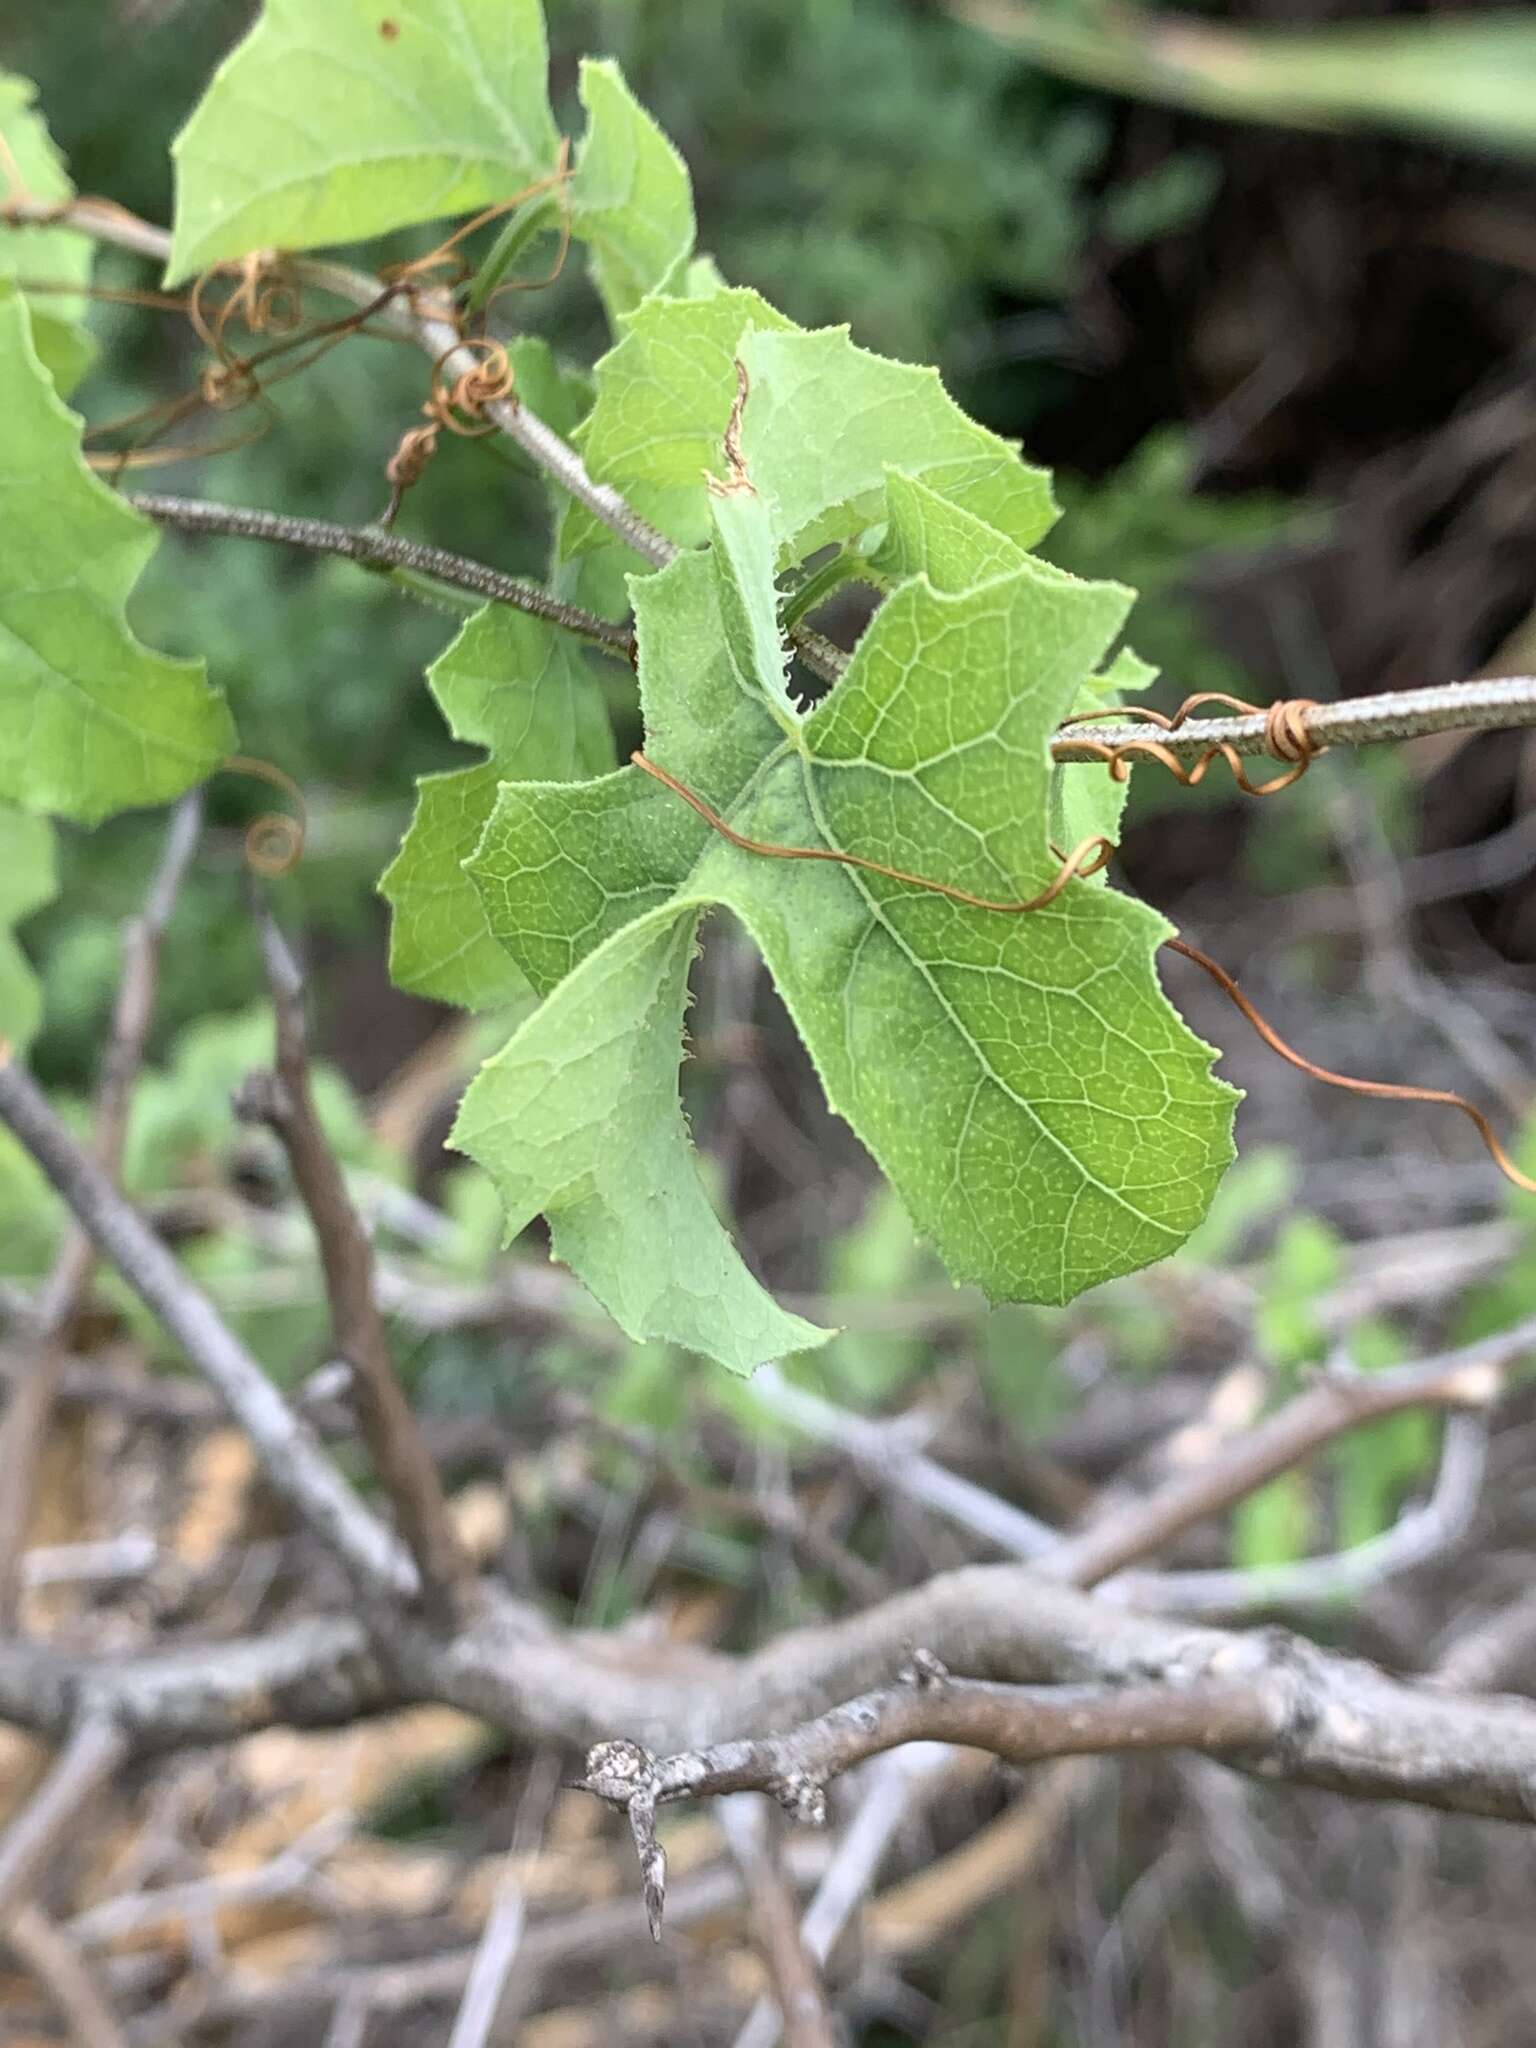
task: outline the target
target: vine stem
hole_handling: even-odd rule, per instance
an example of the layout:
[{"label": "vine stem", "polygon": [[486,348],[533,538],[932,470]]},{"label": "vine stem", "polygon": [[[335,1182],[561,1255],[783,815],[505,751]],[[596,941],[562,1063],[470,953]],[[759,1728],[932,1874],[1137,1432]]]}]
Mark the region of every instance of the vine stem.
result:
[{"label": "vine stem", "polygon": [[[1305,731],[1314,748],[1395,741],[1456,730],[1492,730],[1536,725],[1536,677],[1524,676],[1462,682],[1319,705],[1305,716]],[[664,567],[680,550],[639,514],[613,487],[593,480],[576,450],[515,396],[486,403],[483,411],[543,472],[648,562]],[[421,291],[393,293],[377,278],[347,266],[298,257],[290,265],[296,280],[373,312],[374,319],[415,342],[451,378],[479,364],[473,351],[464,347],[445,300],[439,313]],[[13,225],[57,225],[163,262],[170,252],[170,234],[106,200],[82,198],[59,205],[16,195],[0,206],[0,219]],[[1180,758],[1193,758],[1214,743],[1227,743],[1241,756],[1257,756],[1266,752],[1266,718],[1258,714],[1193,721],[1179,730],[1156,732],[1158,743]],[[1102,759],[1102,750],[1149,738],[1148,726],[1129,722],[1122,726],[1095,725],[1096,752],[1064,732],[1052,741],[1053,758],[1060,763]],[[809,665],[833,681],[847,658],[823,639],[798,627],[792,636]]]},{"label": "vine stem", "polygon": [[380,528],[353,529],[333,522],[158,493],[125,493],[126,501],[158,523],[181,531],[246,538],[344,557],[370,568],[400,569],[520,610],[628,658],[631,630],[550,595],[538,585],[432,545],[396,536]]},{"label": "vine stem", "polygon": [[[1503,729],[1536,725],[1536,676],[1513,676],[1457,682],[1318,704],[1301,714],[1302,727],[1313,750],[1405,740],[1445,732]],[[1268,718],[1264,710],[1252,714],[1192,719],[1171,731],[1138,722],[1096,724],[1084,730],[1081,742],[1069,731],[1058,732],[1051,745],[1056,762],[1102,760],[1102,751],[1150,739],[1179,758],[1194,758],[1214,746],[1229,745],[1238,755],[1255,756],[1267,752]]]}]

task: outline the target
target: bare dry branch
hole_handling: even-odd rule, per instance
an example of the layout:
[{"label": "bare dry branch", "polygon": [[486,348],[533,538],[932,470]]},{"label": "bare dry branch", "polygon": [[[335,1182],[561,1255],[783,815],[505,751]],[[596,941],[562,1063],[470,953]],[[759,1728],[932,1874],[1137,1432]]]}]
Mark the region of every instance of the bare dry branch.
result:
[{"label": "bare dry branch", "polygon": [[2,1937],[50,1995],[69,2027],[76,2048],[127,2048],[127,2039],[91,1972],[71,1940],[33,1904],[23,1904],[8,1916]]},{"label": "bare dry branch", "polygon": [[129,1751],[128,1739],[115,1719],[91,1713],[74,1728],[45,1779],[0,1841],[0,1925],[26,1896],[39,1870],[88,1803],[114,1773]]},{"label": "bare dry branch", "polygon": [[1536,1320],[1528,1320],[1477,1346],[1385,1372],[1367,1374],[1348,1369],[1330,1370],[1206,1464],[1172,1478],[1146,1496],[1109,1511],[1080,1534],[1067,1540],[1042,1564],[1043,1571],[1081,1586],[1091,1586],[1155,1551],[1199,1521],[1228,1508],[1335,1437],[1362,1424],[1411,1407],[1486,1409],[1499,1393],[1506,1371],[1536,1347]]},{"label": "bare dry branch", "polygon": [[772,1813],[761,1801],[726,1799],[717,1814],[746,1887],[754,1940],[767,1970],[782,2017],[784,2036],[792,2048],[838,2048],[839,2034],[828,2007],[820,1973],[803,1940],[794,1893],[780,1866],[770,1825]]},{"label": "bare dry branch", "polygon": [[258,898],[256,912],[276,1024],[276,1071],[251,1075],[236,1095],[237,1114],[269,1125],[281,1142],[314,1231],[323,1269],[337,1353],[352,1372],[351,1393],[365,1439],[419,1571],[424,1605],[440,1623],[451,1624],[473,1593],[473,1573],[451,1525],[437,1471],[395,1373],[376,1296],[371,1245],[349,1197],[341,1167],[316,1113],[310,1083],[302,981],[297,965],[273,920]]},{"label": "bare dry branch", "polygon": [[395,1599],[416,1597],[420,1581],[409,1557],[341,1478],[307,1425],[298,1418],[210,1303],[102,1170],[74,1140],[29,1075],[13,1060],[0,1063],[0,1117],[51,1179],[93,1241],[217,1389],[251,1437],[272,1487],[325,1542],[367,1594]]}]

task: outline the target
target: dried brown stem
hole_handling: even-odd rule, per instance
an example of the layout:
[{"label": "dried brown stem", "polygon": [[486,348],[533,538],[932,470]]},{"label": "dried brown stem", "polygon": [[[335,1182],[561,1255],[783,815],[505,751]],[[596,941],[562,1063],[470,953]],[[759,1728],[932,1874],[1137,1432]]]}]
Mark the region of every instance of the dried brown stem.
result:
[{"label": "dried brown stem", "polygon": [[250,1075],[236,1096],[237,1113],[271,1127],[284,1149],[319,1248],[337,1353],[353,1372],[351,1392],[365,1441],[419,1571],[423,1604],[438,1622],[452,1625],[473,1593],[473,1571],[451,1525],[436,1468],[395,1373],[375,1293],[372,1248],[351,1201],[337,1157],[320,1124],[311,1092],[302,980],[295,961],[269,913],[258,901],[257,916],[276,1026],[276,1070]]}]

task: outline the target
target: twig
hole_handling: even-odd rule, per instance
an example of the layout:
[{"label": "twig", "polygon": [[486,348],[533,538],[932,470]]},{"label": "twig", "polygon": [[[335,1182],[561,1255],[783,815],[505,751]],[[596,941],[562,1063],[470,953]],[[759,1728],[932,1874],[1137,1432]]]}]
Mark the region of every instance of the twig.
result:
[{"label": "twig", "polygon": [[352,1370],[351,1391],[365,1440],[419,1571],[423,1601],[439,1622],[452,1623],[473,1591],[473,1571],[452,1527],[436,1469],[394,1370],[375,1292],[371,1246],[351,1202],[337,1158],[321,1126],[311,1094],[302,977],[270,913],[257,896],[255,910],[275,1016],[276,1068],[248,1076],[234,1098],[237,1115],[269,1125],[283,1146],[318,1244],[337,1353]]},{"label": "twig", "polygon": [[1445,1554],[1464,1537],[1476,1515],[1486,1474],[1488,1432],[1483,1417],[1454,1413],[1446,1423],[1439,1473],[1430,1499],[1405,1511],[1388,1530],[1345,1551],[1279,1565],[1240,1569],[1121,1575],[1103,1589],[1108,1597],[1155,1607],[1159,1612],[1195,1615],[1230,1622],[1356,1597],[1383,1581]]},{"label": "twig", "polygon": [[397,536],[378,528],[355,529],[326,521],[155,493],[127,493],[128,502],[160,524],[183,531],[245,538],[343,557],[370,568],[388,566],[431,577],[437,582],[522,611],[627,657],[633,641],[629,626],[612,623],[555,597],[536,584],[434,546]]},{"label": "twig", "polygon": [[790,2048],[838,2048],[838,2037],[817,1967],[803,1939],[794,1894],[777,1860],[769,1824],[772,1812],[760,1800],[727,1798],[715,1810],[746,1887],[753,1938],[771,1981]]},{"label": "twig", "polygon": [[[653,566],[665,566],[678,551],[674,543],[631,508],[616,489],[592,479],[577,452],[515,396],[485,402],[483,411],[548,477]],[[412,339],[439,367],[439,374],[446,383],[481,366],[479,356],[463,344],[456,323],[433,309],[428,295],[419,292],[390,298],[378,309],[377,320]],[[356,306],[375,306],[383,289],[378,279],[338,264],[301,258],[293,263],[294,274],[303,282]]]},{"label": "twig", "polygon": [[213,1647],[195,1645],[142,1656],[79,1657],[42,1644],[0,1640],[0,1718],[64,1741],[84,1714],[117,1724],[138,1754],[158,1753],[192,1745],[223,1743],[270,1725],[325,1728],[406,1703],[408,1696],[396,1679],[385,1674],[361,1622],[349,1615],[305,1619],[245,1640],[226,1640]]},{"label": "twig", "polygon": [[214,1386],[253,1441],[272,1488],[341,1560],[362,1590],[374,1596],[415,1598],[419,1583],[413,1562],[331,1465],[312,1430],[295,1415],[262,1369],[127,1200],[72,1137],[37,1086],[14,1059],[0,1064],[0,1117],[53,1182],[95,1244]]},{"label": "twig", "polygon": [[[37,1307],[31,1367],[14,1382],[0,1427],[0,1634],[16,1628],[23,1585],[22,1558],[37,1478],[65,1360],[65,1339],[85,1292],[96,1257],[95,1247],[84,1230],[71,1229],[45,1284]],[[93,1145],[96,1157],[109,1177],[117,1176],[125,1137],[130,1097],[153,1013],[159,948],[201,833],[201,793],[192,792],[175,806],[163,851],[142,910],[124,931],[122,966],[110,1034],[98,1081]]]},{"label": "twig", "polygon": [[69,2027],[75,2048],[127,2048],[127,2038],[114,2017],[91,1972],[72,1943],[35,1905],[25,1904],[16,1909],[3,1924],[3,1939],[49,1994]]},{"label": "twig", "polygon": [[470,1969],[447,2048],[485,2048],[499,2036],[503,2025],[509,1984],[523,1940],[526,1923],[526,1898],[519,1866],[535,1840],[542,1836],[559,1779],[554,1754],[546,1752],[535,1764],[521,1800],[508,1853],[506,1873],[494,1900]]},{"label": "twig", "polygon": [[[246,1983],[215,1985],[173,2001],[158,2015],[161,2032],[146,2022],[145,2039],[187,2039],[196,2030],[258,2016],[266,2021],[333,2009],[350,1997],[366,2003],[376,2015],[398,2015],[428,2001],[461,1997],[473,1965],[474,1949],[465,1949],[382,1964],[323,1965]],[[619,1950],[637,1937],[637,1917],[632,1899],[623,1899],[536,1921],[527,1928],[519,1958],[531,1973],[542,1973],[572,1963],[589,1969],[595,1956],[610,1966]],[[668,1903],[673,1929],[706,1924],[739,1907],[744,1893],[740,1875],[727,1859],[679,1881]],[[792,1843],[787,1860],[793,1877],[804,1883],[826,1866],[826,1845],[813,1838]]]},{"label": "twig", "polygon": [[199,1916],[207,1919],[221,1907],[293,1897],[315,1889],[320,1867],[356,1829],[356,1816],[346,1811],[331,1813],[264,1864],[252,1869],[226,1869],[180,1883],[106,1898],[72,1917],[65,1931],[82,1948],[108,1947],[146,1928],[182,1925]]},{"label": "twig", "polygon": [[112,1718],[90,1714],[75,1727],[44,1780],[0,1842],[0,1927],[27,1895],[40,1868],[83,1809],[120,1766],[130,1747],[121,1726]]},{"label": "twig", "polygon": [[[880,1757],[867,1771],[860,1803],[801,1920],[800,1937],[808,1956],[819,1966],[826,1963],[849,1920],[874,1882],[890,1844],[921,1798],[937,1792],[954,1766],[954,1753],[939,1743],[910,1744]],[[739,2033],[733,2048],[774,2048],[779,2036],[779,2015],[772,1998],[760,1998]]]},{"label": "twig", "polygon": [[978,1535],[1008,1555],[1037,1559],[1055,1551],[1060,1537],[1049,1525],[944,1467],[902,1438],[899,1425],[869,1420],[840,1409],[786,1380],[775,1364],[760,1367],[747,1391],[774,1415],[819,1440],[834,1444],[874,1487],[893,1490]]},{"label": "twig", "polygon": [[162,1554],[154,1537],[143,1529],[128,1529],[113,1538],[31,1548],[22,1559],[22,1580],[28,1590],[57,1585],[112,1585],[142,1579],[154,1569]]},{"label": "twig", "polygon": [[1536,1319],[1529,1319],[1497,1337],[1453,1353],[1380,1373],[1330,1370],[1244,1436],[1223,1446],[1218,1456],[1191,1472],[1177,1474],[1143,1498],[1111,1509],[1079,1535],[1064,1541],[1042,1565],[1044,1572],[1087,1588],[1160,1548],[1199,1521],[1228,1508],[1335,1437],[1362,1424],[1410,1407],[1485,1408],[1497,1397],[1506,1370],[1536,1347]]},{"label": "twig", "polygon": [[1032,1687],[953,1678],[934,1658],[919,1659],[909,1683],[862,1695],[783,1735],[752,1737],[658,1759],[635,1743],[602,1743],[589,1753],[584,1789],[627,1811],[640,1853],[653,1934],[659,1929],[665,1894],[665,1861],[653,1828],[656,1807],[668,1801],[753,1791],[768,1793],[804,1824],[824,1820],[826,1783],[865,1759],[916,1740],[971,1746],[1014,1761],[1142,1748],[1190,1747],[1218,1755],[1272,1747],[1283,1732],[1289,1713],[1278,1691],[1247,1679],[1199,1680],[1187,1685],[1131,1685],[1109,1689],[1064,1685]]},{"label": "twig", "polygon": [[[1313,749],[1395,742],[1444,732],[1505,729],[1536,725],[1536,676],[1517,676],[1454,682],[1317,705],[1304,715],[1303,726]],[[1174,730],[1155,730],[1157,743],[1182,759],[1194,758],[1211,746],[1228,745],[1240,756],[1253,757],[1267,752],[1267,714],[1262,713],[1194,719]],[[1102,724],[1084,729],[1084,737],[1112,750],[1148,738],[1153,730],[1143,723]],[[1052,740],[1052,757],[1059,763],[1103,758],[1066,732]]]}]

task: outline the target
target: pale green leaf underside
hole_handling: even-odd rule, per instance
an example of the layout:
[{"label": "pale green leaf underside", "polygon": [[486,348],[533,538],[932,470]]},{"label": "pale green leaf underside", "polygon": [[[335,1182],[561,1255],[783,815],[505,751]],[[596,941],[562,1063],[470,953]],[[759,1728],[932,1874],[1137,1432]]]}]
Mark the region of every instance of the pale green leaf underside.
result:
[{"label": "pale green leaf underside", "polygon": [[91,474],[80,458],[80,422],[58,399],[31,345],[26,306],[13,290],[0,287],[0,389],[6,393],[6,421],[0,442],[0,699],[0,799],[90,823],[121,809],[167,801],[210,772],[232,747],[233,731],[223,700],[208,688],[201,663],[171,660],[141,646],[125,622],[124,604],[157,539],[154,527]]},{"label": "pale green leaf underside", "polygon": [[[1211,1051],[1191,1036],[1160,993],[1151,958],[1167,927],[1151,911],[1104,890],[1077,885],[1047,911],[1011,918],[830,863],[774,861],[729,847],[667,793],[630,770],[568,791],[504,788],[473,865],[492,929],[540,986],[562,968],[561,1000],[642,916],[723,903],[752,930],[824,1079],[829,1099],[866,1142],[957,1278],[978,1280],[994,1297],[1055,1301],[1172,1251],[1198,1220],[1229,1157],[1232,1092],[1210,1078]],[[918,580],[898,590],[877,616],[839,686],[790,740],[726,647],[718,584],[708,556],[687,556],[633,587],[649,751],[757,839],[848,850],[1002,900],[1034,894],[1056,867],[1046,843],[1049,732],[1102,658],[1124,617],[1128,592],[1074,581],[1026,560],[1011,574],[953,596]],[[611,1217],[607,1258],[622,1262],[622,1223]]]},{"label": "pale green leaf underside", "polygon": [[[702,299],[651,298],[624,324],[622,339],[597,367],[597,400],[582,435],[583,454],[593,475],[620,488],[642,512],[682,545],[697,545],[709,536],[705,472],[720,474],[722,439],[737,392],[738,357],[752,380],[743,425],[743,448],[753,481],[773,506],[780,552],[793,560],[830,540],[850,538],[883,515],[886,469],[894,461],[940,490],[964,493],[974,512],[1020,549],[1030,548],[1054,522],[1055,508],[1046,473],[1021,462],[1017,448],[968,419],[945,393],[935,370],[887,361],[855,346],[844,327],[804,333],[750,291],[724,290]],[[571,556],[603,542],[603,532],[586,512],[572,510],[561,529],[561,552]]]},{"label": "pale green leaf underside", "polygon": [[[60,390],[67,393],[90,362],[92,345],[79,325],[85,310],[84,298],[64,288],[89,282],[94,251],[90,239],[63,228],[7,228],[0,236],[0,277],[33,281],[50,288],[31,296],[34,345]],[[74,189],[44,123],[34,107],[35,89],[29,80],[0,71],[0,131],[11,168],[29,197],[55,203],[70,199]]]},{"label": "pale green leaf underside", "polygon": [[490,1171],[505,1203],[509,1238],[541,1212],[551,1223],[553,1246],[627,1332],[709,1353],[736,1371],[749,1372],[767,1359],[823,1342],[828,1333],[780,1310],[747,1271],[706,1196],[678,1101],[677,1061],[698,912],[670,906],[637,919],[582,963],[483,1069],[466,1094],[450,1141]]},{"label": "pale green leaf underside", "polygon": [[717,572],[720,607],[729,655],[739,664],[741,684],[753,690],[788,723],[797,717],[788,688],[788,650],[778,620],[774,515],[768,503],[744,477],[731,487],[712,495],[710,510],[712,534],[711,556]]},{"label": "pale green leaf underside", "polygon": [[587,60],[580,67],[580,97],[590,119],[569,187],[573,231],[589,246],[594,278],[612,322],[628,312],[684,262],[694,245],[694,217],[691,184],[686,167],[671,143],[633,97],[616,64]]},{"label": "pale green leaf underside", "polygon": [[225,60],[174,145],[178,188],[168,282],[177,283],[210,265],[265,248],[297,250],[355,241],[404,226],[470,211],[511,196],[553,170],[558,140],[548,100],[545,32],[540,0],[268,0],[252,30]]},{"label": "pale green leaf underside", "polygon": [[887,360],[855,346],[844,327],[808,333],[755,332],[742,339],[739,352],[752,383],[741,433],[745,458],[755,484],[775,504],[781,540],[796,558],[830,541],[852,537],[881,516],[889,464],[943,492],[963,493],[969,510],[1022,550],[1032,547],[1054,524],[1056,509],[1047,473],[1022,461],[1016,444],[1005,441],[968,418],[945,392],[936,370]]},{"label": "pale green leaf underside", "polygon": [[498,783],[511,777],[565,782],[598,774],[613,763],[613,744],[599,685],[577,647],[539,620],[493,603],[471,618],[429,672],[429,683],[455,738],[488,749],[488,762],[420,779],[416,811],[397,855],[379,882],[393,910],[389,967],[395,983],[414,992],[473,1009],[496,1008],[526,993],[527,979],[489,932],[479,895],[464,870],[493,807]]},{"label": "pale green leaf underside", "polygon": [[14,935],[16,925],[56,896],[57,883],[53,827],[45,820],[0,805],[0,1042],[20,1052],[30,1044],[42,1016],[41,993],[35,976]]},{"label": "pale green leaf underside", "polygon": [[[682,545],[697,545],[708,537],[708,509],[704,473],[720,471],[722,441],[736,395],[735,356],[744,333],[758,326],[787,328],[792,324],[753,291],[733,287],[701,298],[649,298],[620,323],[620,340],[596,365],[596,402],[577,439],[589,471],[599,480],[617,485],[641,512]],[[607,544],[608,531],[581,507],[571,506],[562,525],[560,551],[567,557]]]}]

